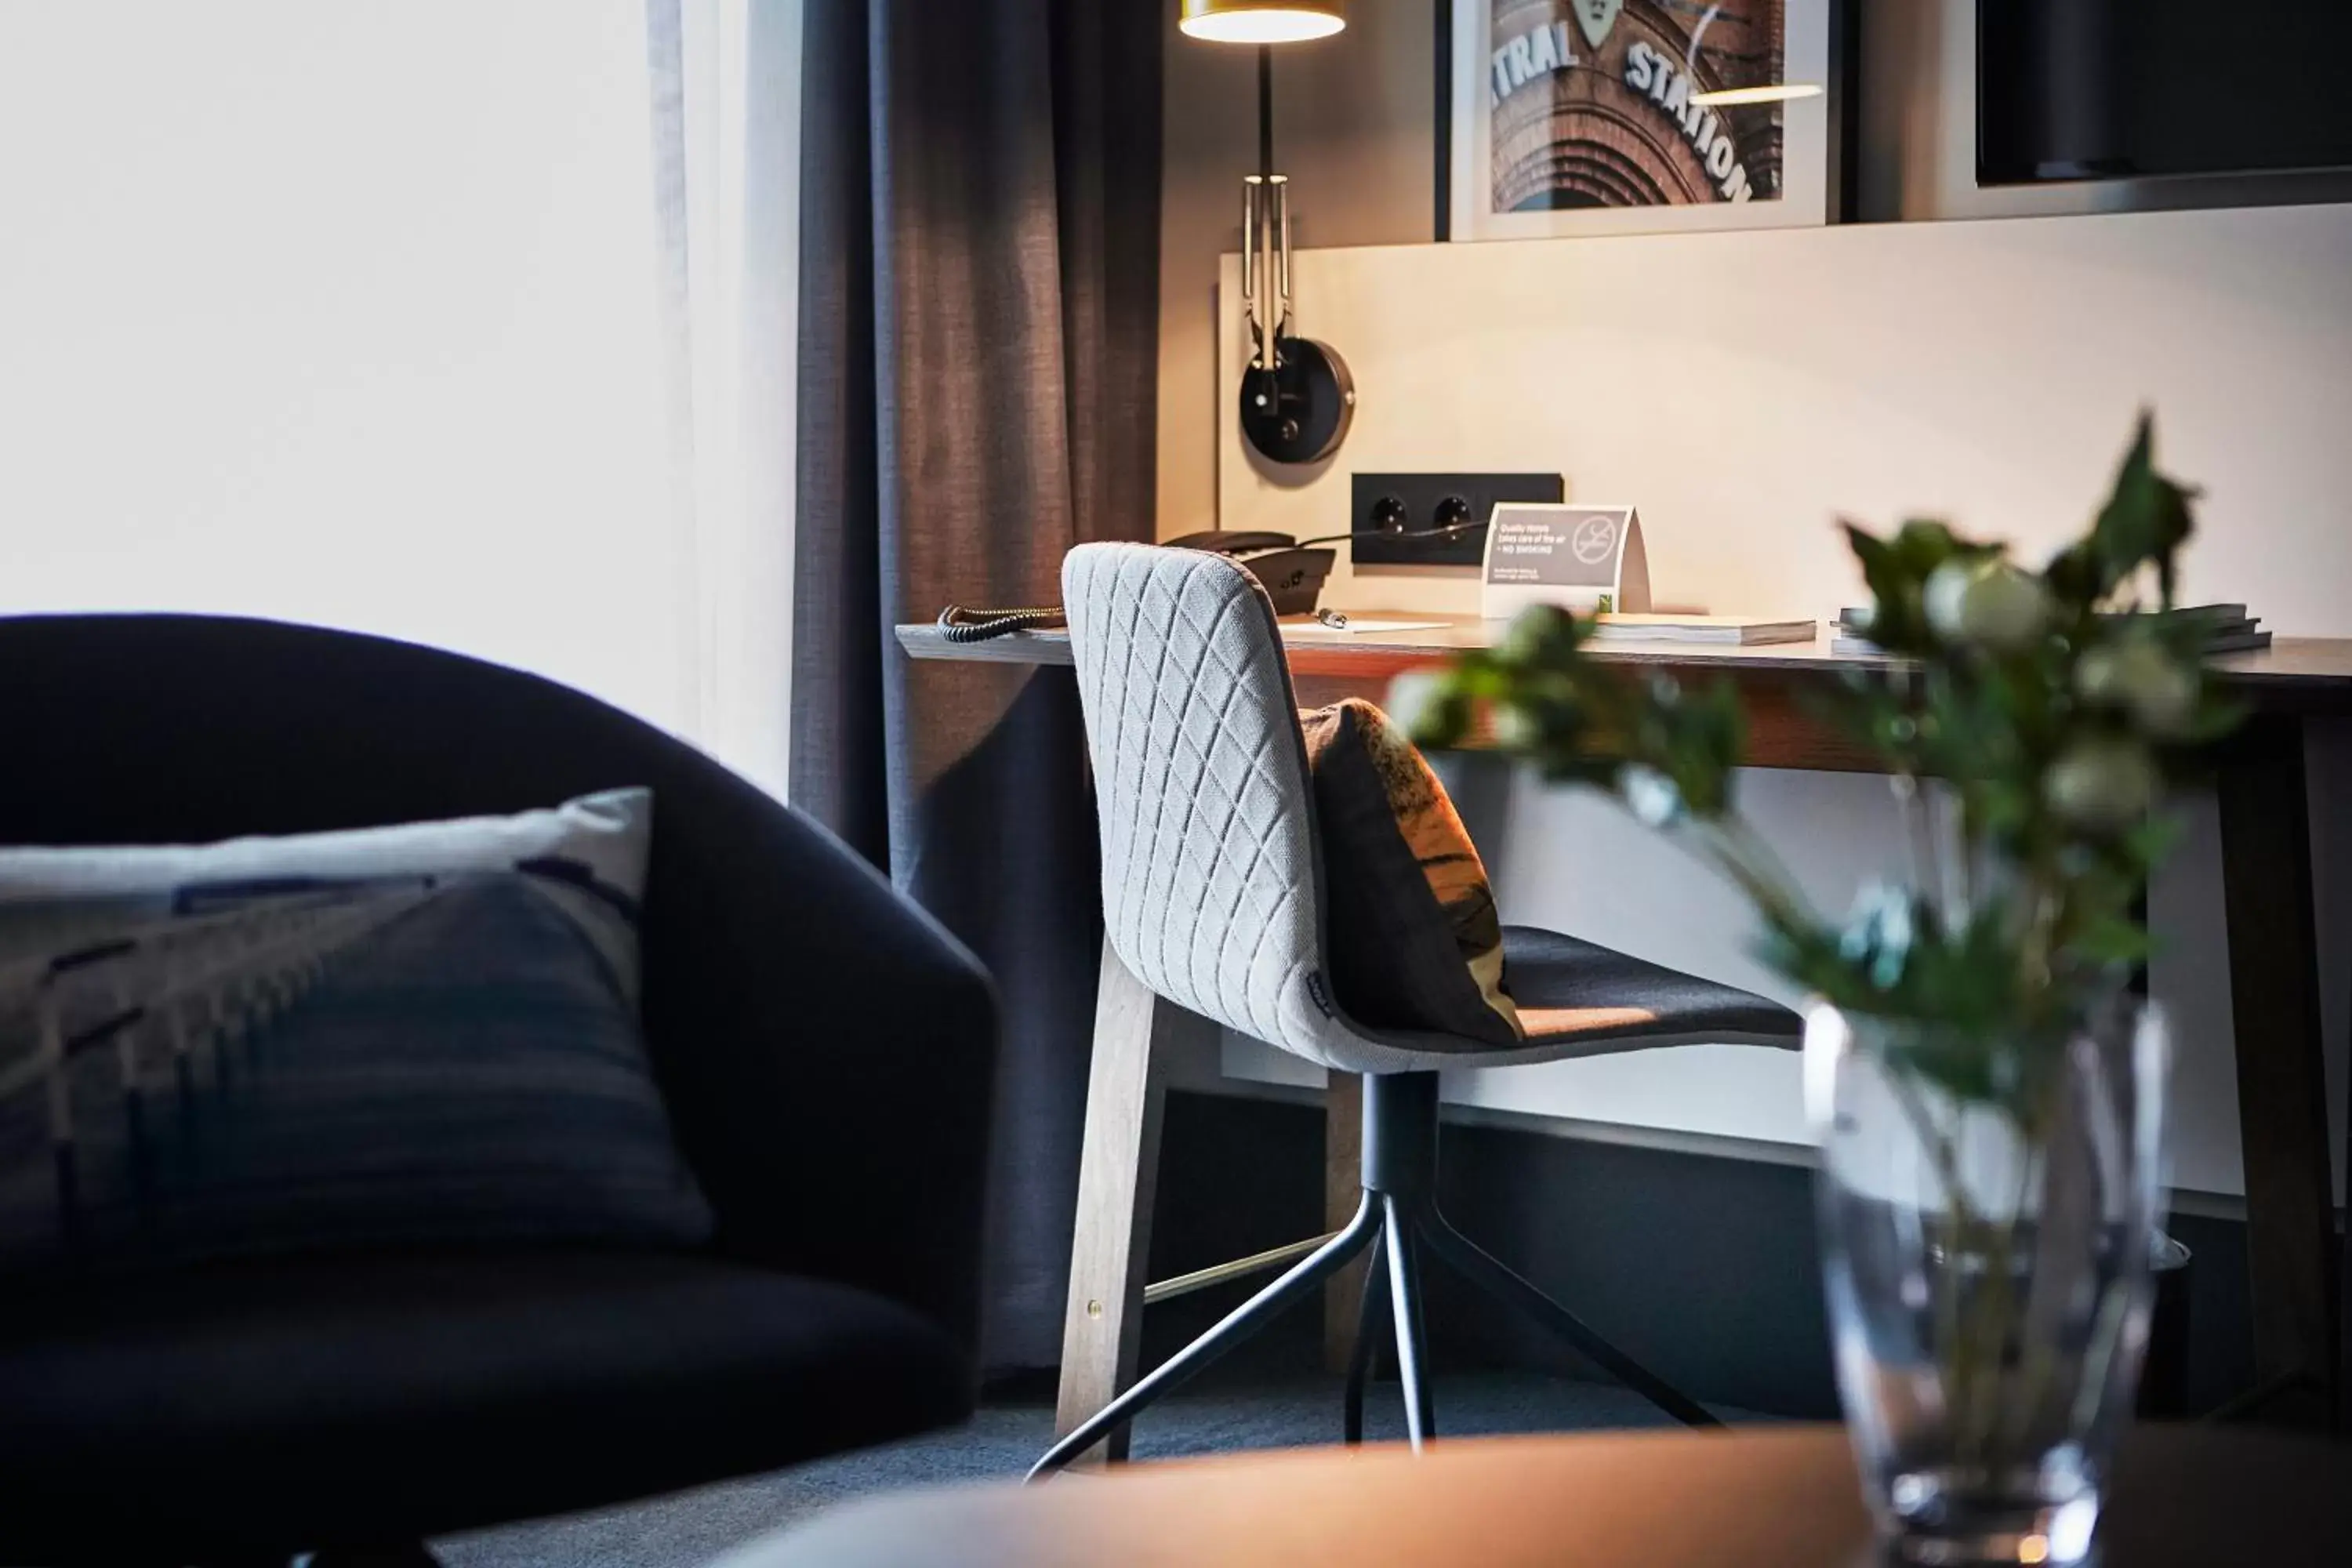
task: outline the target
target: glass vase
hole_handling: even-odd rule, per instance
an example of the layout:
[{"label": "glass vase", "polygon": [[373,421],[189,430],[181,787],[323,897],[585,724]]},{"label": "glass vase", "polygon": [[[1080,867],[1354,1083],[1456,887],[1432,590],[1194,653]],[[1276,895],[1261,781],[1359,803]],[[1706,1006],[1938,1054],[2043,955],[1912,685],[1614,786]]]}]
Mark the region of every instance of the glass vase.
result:
[{"label": "glass vase", "polygon": [[1926,1564],[2074,1564],[2090,1559],[2116,1437],[2133,1406],[2153,1296],[2150,1249],[2162,1216],[2164,1106],[2170,1047],[2160,1014],[2129,997],[2099,1008],[2077,1027],[2040,1044],[1995,1048],[1910,1021],[1880,1020],[1817,1006],[1807,1018],[1805,1085],[1822,1145],[1817,1190],[1828,1303],[1840,1389],[1864,1492],[1892,1561]]}]

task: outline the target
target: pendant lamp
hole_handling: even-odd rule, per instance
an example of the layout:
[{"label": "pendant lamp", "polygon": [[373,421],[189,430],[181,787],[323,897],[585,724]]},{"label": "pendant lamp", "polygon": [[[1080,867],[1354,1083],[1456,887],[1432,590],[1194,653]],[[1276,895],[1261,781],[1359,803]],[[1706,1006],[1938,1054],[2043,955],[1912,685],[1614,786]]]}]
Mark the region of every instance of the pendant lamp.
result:
[{"label": "pendant lamp", "polygon": [[1213,42],[1248,44],[1280,44],[1324,37],[1341,31],[1347,26],[1340,0],[1183,0],[1180,28],[1189,37]]}]

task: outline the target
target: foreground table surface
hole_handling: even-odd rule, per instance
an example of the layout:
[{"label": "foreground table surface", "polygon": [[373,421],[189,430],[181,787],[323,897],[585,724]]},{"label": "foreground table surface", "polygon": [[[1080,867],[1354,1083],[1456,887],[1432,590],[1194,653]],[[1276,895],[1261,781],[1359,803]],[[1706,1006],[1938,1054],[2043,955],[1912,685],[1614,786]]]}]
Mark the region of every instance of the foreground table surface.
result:
[{"label": "foreground table surface", "polygon": [[[1076,1568],[1080,1563],[1277,1568],[1332,1563],[1360,1568],[1835,1568],[1875,1560],[1844,1433],[1837,1426],[1787,1426],[1720,1433],[1666,1432],[1440,1441],[1418,1460],[1400,1447],[1332,1448],[1140,1465],[1031,1488],[998,1485],[914,1493],[856,1503],[730,1556],[723,1568]],[[2352,1448],[2271,1434],[2211,1428],[2148,1426],[2128,1436],[2104,1537],[2105,1568],[2320,1565],[2352,1563]]]}]

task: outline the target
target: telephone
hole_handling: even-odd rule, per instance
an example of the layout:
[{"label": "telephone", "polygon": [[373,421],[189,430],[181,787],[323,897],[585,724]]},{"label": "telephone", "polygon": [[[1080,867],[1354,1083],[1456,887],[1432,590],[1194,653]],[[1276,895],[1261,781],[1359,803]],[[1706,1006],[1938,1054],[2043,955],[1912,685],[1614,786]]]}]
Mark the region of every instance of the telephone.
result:
[{"label": "telephone", "polygon": [[[1375,532],[1392,539],[1435,540],[1486,528],[1488,519],[1481,517],[1412,531],[1360,530],[1297,541],[1291,535],[1272,531],[1208,531],[1165,541],[1166,547],[1191,549],[1231,556],[1260,580],[1279,616],[1317,615],[1317,601],[1336,559],[1336,551],[1318,547]],[[962,643],[982,641],[1020,631],[1052,628],[1066,624],[1060,605],[1021,608],[975,609],[951,605],[941,611],[936,625],[947,640]]]},{"label": "telephone", "polygon": [[1293,536],[1269,531],[1205,531],[1165,542],[1167,547],[1193,549],[1216,553],[1242,556],[1264,551],[1286,550],[1295,547],[1297,542]]},{"label": "telephone", "polygon": [[1273,601],[1277,615],[1314,614],[1319,595],[1337,558],[1335,550],[1302,547],[1293,536],[1277,532],[1210,531],[1167,541],[1168,547],[1192,549],[1232,556],[1260,581]]}]

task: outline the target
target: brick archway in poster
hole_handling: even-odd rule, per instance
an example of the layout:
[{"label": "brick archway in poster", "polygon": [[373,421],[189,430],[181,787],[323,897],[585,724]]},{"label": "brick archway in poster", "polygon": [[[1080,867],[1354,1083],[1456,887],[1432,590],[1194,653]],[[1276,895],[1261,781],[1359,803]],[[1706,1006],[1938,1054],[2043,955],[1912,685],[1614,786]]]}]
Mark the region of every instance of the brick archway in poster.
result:
[{"label": "brick archway in poster", "polygon": [[1493,51],[1487,86],[1491,111],[1492,210],[1499,213],[1777,199],[1782,192],[1782,105],[1700,106],[1689,102],[1692,93],[1780,82],[1785,54],[1785,0],[1732,0],[1713,6],[1691,0],[1491,0]]}]

